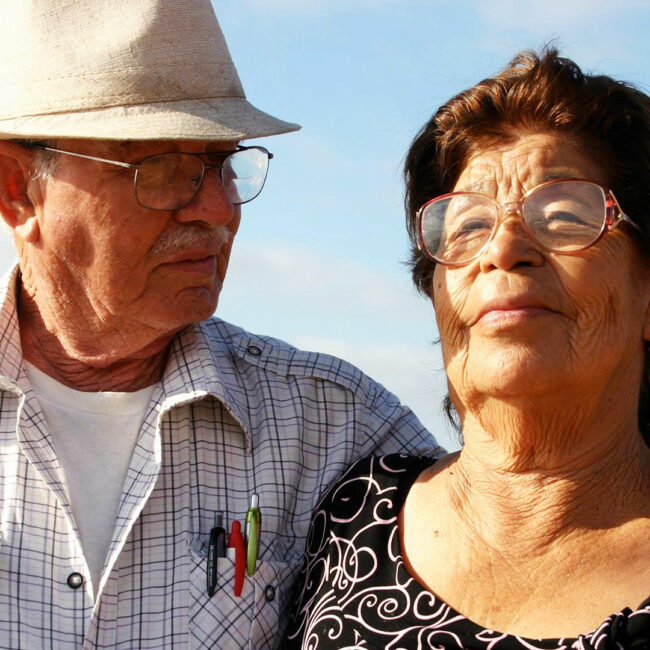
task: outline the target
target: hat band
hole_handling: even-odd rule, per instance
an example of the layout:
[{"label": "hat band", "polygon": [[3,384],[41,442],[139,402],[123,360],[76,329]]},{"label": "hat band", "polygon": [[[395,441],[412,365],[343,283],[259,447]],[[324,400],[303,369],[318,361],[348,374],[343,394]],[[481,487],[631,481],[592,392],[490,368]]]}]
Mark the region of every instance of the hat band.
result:
[{"label": "hat band", "polygon": [[[115,106],[133,106],[154,103],[227,97],[246,98],[235,68],[230,62],[219,65],[209,64],[159,66],[154,70],[147,68],[127,68],[94,73],[73,73],[58,78],[36,80],[29,83],[10,84],[2,88],[4,109],[0,108],[0,120],[30,115],[40,115],[97,109]],[[216,88],[220,94],[215,95]]]}]

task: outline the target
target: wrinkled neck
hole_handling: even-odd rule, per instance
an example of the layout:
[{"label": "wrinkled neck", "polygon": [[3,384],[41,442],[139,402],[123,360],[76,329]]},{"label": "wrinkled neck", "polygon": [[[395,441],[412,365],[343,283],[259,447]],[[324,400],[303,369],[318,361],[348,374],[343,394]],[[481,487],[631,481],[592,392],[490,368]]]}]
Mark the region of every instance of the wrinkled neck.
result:
[{"label": "wrinkled neck", "polygon": [[25,359],[56,380],[76,390],[89,391],[135,391],[157,382],[162,376],[173,334],[166,334],[138,350],[117,333],[113,336],[108,332],[105,337],[94,336],[92,330],[80,331],[78,327],[66,322],[65,309],[60,311],[60,317],[55,316],[57,310],[41,308],[36,298],[23,288],[19,293],[18,310],[23,355]]},{"label": "wrinkled neck", "polygon": [[[635,518],[650,516],[650,451],[637,430],[610,430],[609,439],[595,431],[592,438],[585,431],[578,435],[568,427],[555,430],[540,442],[539,435],[529,436],[520,432],[496,437],[480,430],[470,421],[466,434],[466,444],[446,476],[447,491],[454,509],[467,524],[476,528],[476,534],[492,547],[499,548],[507,555],[509,548],[516,548],[518,553],[535,552],[556,543],[567,535],[617,527]],[[568,435],[571,444],[562,444],[557,437],[562,434]]]}]

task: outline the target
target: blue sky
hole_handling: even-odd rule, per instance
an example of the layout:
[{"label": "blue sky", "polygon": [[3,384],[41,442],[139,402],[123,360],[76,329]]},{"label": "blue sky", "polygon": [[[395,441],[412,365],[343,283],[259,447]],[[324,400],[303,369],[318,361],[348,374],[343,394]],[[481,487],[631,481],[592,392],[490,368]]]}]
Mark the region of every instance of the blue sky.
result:
[{"label": "blue sky", "polygon": [[[439,409],[446,385],[437,347],[434,315],[428,301],[415,295],[403,262],[408,254],[402,203],[401,162],[412,138],[436,108],[454,94],[502,68],[517,51],[553,40],[562,52],[587,70],[596,70],[640,85],[647,93],[650,89],[650,3],[638,0],[566,0],[562,2],[499,0],[212,0],[249,99],[261,109],[304,126],[300,132],[260,141],[275,154],[265,189],[259,198],[245,206],[218,315],[255,332],[273,335],[303,347],[328,351],[351,360],[398,394],[444,444],[455,446]],[[0,243],[0,256],[7,266],[11,255],[9,242]]]},{"label": "blue sky", "polygon": [[436,344],[437,330],[429,301],[415,295],[403,262],[407,255],[402,202],[401,163],[412,138],[436,108],[454,94],[502,68],[517,51],[553,40],[562,52],[587,70],[599,71],[640,85],[647,93],[650,89],[650,3],[637,1],[567,0],[563,2],[499,0],[212,0],[249,99],[263,109],[304,126],[300,132],[266,140],[275,157],[263,195],[244,208],[242,226],[235,245],[230,272],[218,314],[252,330],[277,336],[303,347],[325,350],[349,359],[397,393],[441,441],[456,446],[440,413],[440,402],[446,391],[444,373]]}]

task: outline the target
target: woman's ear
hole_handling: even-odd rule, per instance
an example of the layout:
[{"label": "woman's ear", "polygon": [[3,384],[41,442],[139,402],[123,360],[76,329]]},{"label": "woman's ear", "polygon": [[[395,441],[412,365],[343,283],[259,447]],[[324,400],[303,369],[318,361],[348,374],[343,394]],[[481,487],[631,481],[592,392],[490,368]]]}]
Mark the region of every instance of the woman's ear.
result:
[{"label": "woman's ear", "polygon": [[5,141],[0,141],[0,214],[5,222],[12,230],[16,236],[25,241],[34,241],[34,237],[38,237],[38,225],[33,200],[33,188],[28,187],[33,183],[31,176],[33,152],[17,144]]}]

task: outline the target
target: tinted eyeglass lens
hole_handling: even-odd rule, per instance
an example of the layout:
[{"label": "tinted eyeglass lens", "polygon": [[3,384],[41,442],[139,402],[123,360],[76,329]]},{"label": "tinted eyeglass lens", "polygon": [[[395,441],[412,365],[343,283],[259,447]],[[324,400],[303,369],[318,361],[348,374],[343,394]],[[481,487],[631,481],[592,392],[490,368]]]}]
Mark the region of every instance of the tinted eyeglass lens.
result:
[{"label": "tinted eyeglass lens", "polygon": [[423,241],[429,253],[438,260],[453,264],[467,261],[473,257],[487,241],[498,218],[499,207],[497,203],[482,195],[470,193],[461,193],[434,201],[427,206],[421,216],[422,221],[421,225]]},{"label": "tinted eyeglass lens", "polygon": [[233,204],[242,204],[250,201],[258,196],[264,185],[268,170],[268,153],[262,148],[253,147],[236,152],[227,157],[222,165],[221,177],[225,192]]},{"label": "tinted eyeglass lens", "polygon": [[140,204],[146,207],[163,210],[175,210],[185,206],[192,200],[202,182],[204,173],[204,165],[200,158],[192,154],[174,153],[168,153],[149,157],[142,161],[137,171],[135,180],[136,196]]},{"label": "tinted eyeglass lens", "polygon": [[580,250],[589,246],[599,237],[606,223],[606,198],[604,190],[594,183],[577,181],[562,181],[553,184],[542,186],[530,194],[523,203],[523,216],[532,234],[542,245],[559,252],[570,252]]}]

